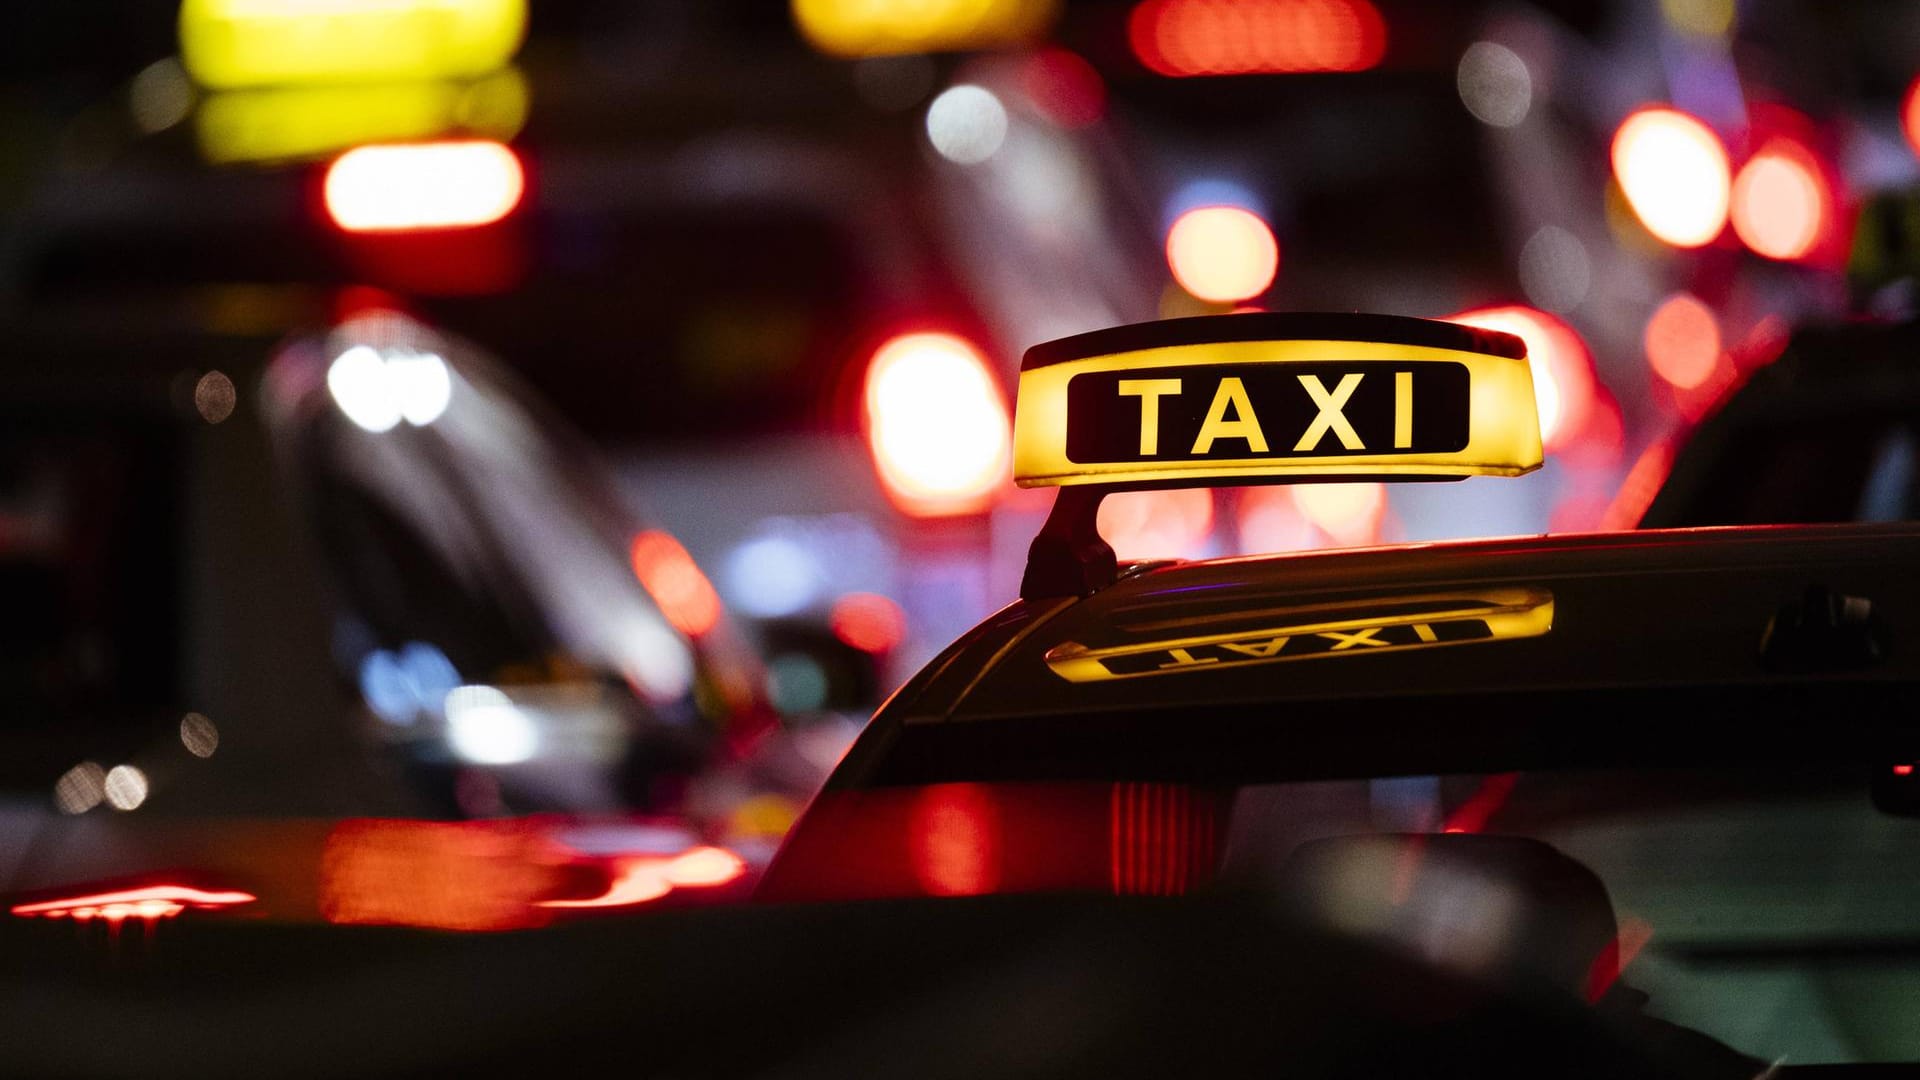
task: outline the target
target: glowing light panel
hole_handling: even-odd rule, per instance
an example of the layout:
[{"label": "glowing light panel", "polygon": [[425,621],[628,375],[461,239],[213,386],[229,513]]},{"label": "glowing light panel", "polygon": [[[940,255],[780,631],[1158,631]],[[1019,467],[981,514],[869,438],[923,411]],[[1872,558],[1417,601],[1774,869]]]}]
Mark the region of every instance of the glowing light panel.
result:
[{"label": "glowing light panel", "polygon": [[1696,118],[1672,108],[1645,108],[1627,117],[1616,133],[1610,150],[1614,174],[1632,210],[1652,235],[1669,244],[1685,248],[1699,247],[1714,240],[1726,224],[1730,199],[1730,172],[1726,151],[1713,131]]},{"label": "glowing light panel", "polygon": [[478,226],[501,220],[519,205],[526,186],[520,161],[508,147],[489,140],[429,143],[362,146],[339,157],[327,170],[323,191],[326,208],[337,227],[349,232],[388,232]]}]

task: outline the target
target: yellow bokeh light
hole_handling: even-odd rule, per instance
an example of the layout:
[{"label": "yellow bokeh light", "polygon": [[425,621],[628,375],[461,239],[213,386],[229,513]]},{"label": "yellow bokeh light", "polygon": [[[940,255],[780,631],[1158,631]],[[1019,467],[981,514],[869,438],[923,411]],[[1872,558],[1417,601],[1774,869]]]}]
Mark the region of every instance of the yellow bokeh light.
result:
[{"label": "yellow bokeh light", "polygon": [[211,89],[476,77],[496,69],[512,58],[524,37],[527,18],[526,0],[182,0],[178,22],[181,57],[188,72],[198,84]]},{"label": "yellow bokeh light", "polygon": [[1186,211],[1174,223],[1167,234],[1166,251],[1169,266],[1182,287],[1202,300],[1219,303],[1247,300],[1265,291],[1274,280],[1279,260],[1279,248],[1271,230],[1261,216],[1239,207],[1213,206]]},{"label": "yellow bokeh light", "polygon": [[360,86],[289,87],[225,92],[208,96],[196,111],[195,128],[202,157],[214,164],[283,162],[322,157],[362,144],[411,141],[460,134],[505,141],[516,135],[526,123],[529,106],[527,82],[517,70],[509,68],[473,82],[436,81]]},{"label": "yellow bokeh light", "polygon": [[1020,44],[1040,36],[1052,25],[1059,12],[1058,0],[791,0],[792,18],[803,37],[819,51],[844,58],[974,49]]}]

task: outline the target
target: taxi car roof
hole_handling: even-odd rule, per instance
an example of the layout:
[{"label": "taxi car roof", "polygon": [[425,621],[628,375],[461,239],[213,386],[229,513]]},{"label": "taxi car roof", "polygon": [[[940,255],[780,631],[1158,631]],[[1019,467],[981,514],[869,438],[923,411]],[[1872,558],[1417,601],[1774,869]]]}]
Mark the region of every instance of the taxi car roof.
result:
[{"label": "taxi car roof", "polygon": [[[1916,741],[1905,720],[1920,706],[1920,659],[1895,646],[1863,662],[1779,668],[1762,660],[1762,643],[1772,621],[1817,588],[1870,601],[1874,624],[1886,642],[1920,637],[1920,524],[1719,528],[1516,538],[1148,565],[1089,597],[1011,604],[958,641],[893,696],[829,783],[838,788],[969,779],[1204,778],[1239,769],[1235,754],[1302,752],[1302,767],[1331,778],[1350,764],[1374,776],[1491,769],[1499,747],[1536,768],[1539,750],[1570,768],[1598,764],[1599,732],[1641,726],[1640,741],[1668,742],[1676,718],[1689,716],[1693,755],[1743,749],[1728,733],[1754,734],[1745,750],[1775,757],[1832,729],[1807,727],[1809,716],[1862,718],[1842,758],[1880,752],[1886,739]],[[1461,596],[1524,596],[1529,633],[1454,641],[1427,648],[1403,628],[1396,647],[1331,648],[1372,626],[1458,605]],[[1211,638],[1241,643],[1250,655],[1283,635],[1317,639],[1303,655],[1184,665],[1172,654],[1134,661],[1132,677],[1063,677],[1061,655]],[[1550,599],[1544,630],[1537,608]]]},{"label": "taxi car roof", "polygon": [[[1703,529],[1513,538],[1151,565],[1084,599],[1014,604],[959,641],[884,710],[909,723],[1119,710],[1170,704],[1188,706],[1468,691],[1781,681],[1759,662],[1759,645],[1771,617],[1813,585],[1871,600],[1895,641],[1920,633],[1920,582],[1908,570],[1920,556],[1920,524]],[[1267,629],[1330,622],[1366,624],[1371,614],[1406,611],[1406,602],[1494,588],[1533,590],[1551,596],[1551,627],[1537,636],[1428,649],[1359,647],[1284,663],[1220,663],[1203,670],[1170,669],[1142,677],[1070,681],[1049,668],[1048,656],[1070,645],[1111,648],[1243,632],[1254,641]],[[1920,659],[1894,651],[1883,663],[1827,677],[1878,680],[1915,677]]]}]

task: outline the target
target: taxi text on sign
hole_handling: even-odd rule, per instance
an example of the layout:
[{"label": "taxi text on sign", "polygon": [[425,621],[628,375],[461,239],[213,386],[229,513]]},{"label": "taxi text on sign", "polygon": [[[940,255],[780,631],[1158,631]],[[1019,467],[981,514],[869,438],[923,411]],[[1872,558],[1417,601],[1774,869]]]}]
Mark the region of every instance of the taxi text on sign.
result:
[{"label": "taxi text on sign", "polygon": [[1167,345],[1076,359],[1022,371],[1015,429],[1015,476],[1022,486],[1198,480],[1360,476],[1444,477],[1525,474],[1542,462],[1530,369],[1525,359],[1423,345],[1343,340],[1256,340]]}]

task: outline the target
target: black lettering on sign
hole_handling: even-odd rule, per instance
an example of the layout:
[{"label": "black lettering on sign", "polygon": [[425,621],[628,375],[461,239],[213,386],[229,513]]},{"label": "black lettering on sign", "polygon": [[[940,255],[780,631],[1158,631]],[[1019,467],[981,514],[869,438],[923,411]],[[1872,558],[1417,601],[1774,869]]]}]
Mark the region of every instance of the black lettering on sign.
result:
[{"label": "black lettering on sign", "polygon": [[1466,365],[1448,361],[1408,361],[1388,363],[1228,364],[1085,373],[1074,377],[1068,384],[1066,453],[1074,463],[1228,460],[1270,458],[1454,453],[1466,448],[1470,429],[1470,376]]}]

